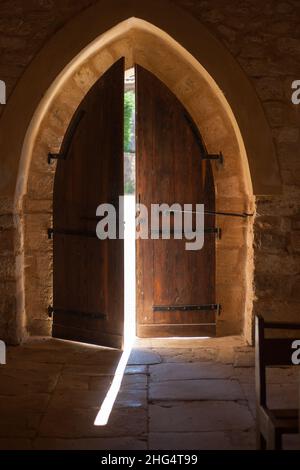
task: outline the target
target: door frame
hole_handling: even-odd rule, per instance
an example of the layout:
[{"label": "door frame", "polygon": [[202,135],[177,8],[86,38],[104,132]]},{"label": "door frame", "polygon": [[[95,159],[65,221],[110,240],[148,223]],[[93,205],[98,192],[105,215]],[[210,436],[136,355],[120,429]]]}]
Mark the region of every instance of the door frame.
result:
[{"label": "door frame", "polygon": [[[51,329],[51,322],[47,317],[47,307],[51,303],[52,287],[48,277],[51,266],[51,247],[47,240],[47,227],[51,225],[51,203],[53,184],[53,170],[49,170],[44,158],[50,150],[54,152],[58,149],[76,107],[93,84],[118,57],[125,56],[129,68],[134,54],[136,63],[149,68],[174,92],[190,113],[201,132],[209,150],[217,153],[223,149],[226,160],[223,171],[214,170],[218,208],[252,212],[255,203],[245,149],[236,119],[233,115],[227,102],[212,77],[208,79],[207,71],[177,42],[155,26],[138,19],[132,19],[119,25],[99,42],[95,43],[69,65],[52,84],[36,111],[28,130],[23,150],[20,178],[16,197],[21,209],[21,222],[18,230],[22,233],[24,252],[21,257],[18,285],[22,293],[18,307],[23,326],[31,334],[48,335]],[[252,339],[253,279],[253,218],[246,221],[238,220],[226,224],[223,231],[223,240],[217,247],[217,296],[223,306],[224,317],[218,318],[217,335],[244,333],[248,340]],[[176,70],[170,69],[169,64],[161,61],[154,50],[149,47],[153,40],[162,54],[169,57],[176,66]],[[229,286],[226,280],[237,274],[241,273],[234,288]],[[199,95],[207,97],[201,104],[193,98]],[[37,175],[44,175],[45,184],[41,187]],[[210,119],[212,106],[214,110],[214,120]],[[213,126],[200,126],[204,121]],[[228,197],[224,199],[225,185]],[[115,52],[111,55],[111,46]],[[188,86],[184,86],[188,77]],[[26,169],[24,178],[24,164]]]}]

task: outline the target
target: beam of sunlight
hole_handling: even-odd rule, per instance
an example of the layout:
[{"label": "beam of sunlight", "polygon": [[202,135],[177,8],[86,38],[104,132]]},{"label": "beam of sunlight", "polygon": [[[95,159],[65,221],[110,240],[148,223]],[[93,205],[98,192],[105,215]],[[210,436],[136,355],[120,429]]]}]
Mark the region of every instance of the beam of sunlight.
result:
[{"label": "beam of sunlight", "polygon": [[96,426],[106,426],[108,422],[111,413],[115,402],[119,392],[123,378],[126,366],[131,352],[131,347],[127,347],[123,353],[121,357],[120,361],[116,370],[114,378],[110,388],[102,404],[94,424]]},{"label": "beam of sunlight", "polygon": [[135,230],[135,196],[126,196],[124,201],[125,205],[124,209],[125,227],[125,241],[124,245],[125,253],[124,265],[125,285],[125,297],[124,302],[125,312],[124,345],[124,351],[116,370],[113,381],[103,402],[94,424],[96,426],[106,426],[118,395],[122,382],[127,363],[135,340],[135,332],[136,290],[136,277]]},{"label": "beam of sunlight", "polygon": [[124,351],[116,370],[113,381],[103,402],[95,422],[95,426],[106,426],[118,395],[129,358],[135,340],[136,324],[136,216],[135,189],[136,185],[135,166],[135,78],[134,69],[131,69],[126,72],[125,78],[124,115],[125,134],[124,132],[124,170],[124,186],[125,197],[124,200],[124,216],[125,226],[124,249]]}]

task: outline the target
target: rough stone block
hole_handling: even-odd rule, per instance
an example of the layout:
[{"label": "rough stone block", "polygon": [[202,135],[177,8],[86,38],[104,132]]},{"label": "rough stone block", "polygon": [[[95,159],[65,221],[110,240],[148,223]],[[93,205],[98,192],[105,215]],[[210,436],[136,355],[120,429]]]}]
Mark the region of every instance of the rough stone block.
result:
[{"label": "rough stone block", "polygon": [[0,251],[1,255],[14,253],[15,249],[15,236],[16,234],[14,229],[12,230],[7,230],[1,231],[1,228],[0,230]]},{"label": "rough stone block", "polygon": [[[50,319],[40,319],[35,318],[30,320],[29,321],[27,325],[28,333],[32,336],[51,336],[52,332],[52,323]],[[44,316],[46,318],[47,314],[46,315],[46,311],[42,312],[40,312],[40,316]]]},{"label": "rough stone block", "polygon": [[96,81],[98,78],[96,70],[88,66],[82,66],[80,70],[76,72],[73,78],[78,87],[85,93],[87,92]]},{"label": "rough stone block", "polygon": [[[151,382],[158,382],[171,381],[184,380],[207,379],[229,379],[233,374],[233,368],[229,365],[214,363],[215,364],[207,363],[166,363],[158,365],[152,366],[149,368]],[[171,388],[172,384],[169,385]]]},{"label": "rough stone block", "polygon": [[15,281],[16,277],[16,269],[15,258],[9,254],[10,255],[4,256],[0,256],[0,279],[4,281]]},{"label": "rough stone block", "polygon": [[29,179],[28,186],[28,197],[33,200],[39,200],[37,199],[46,200],[52,200],[53,194],[54,176],[51,171],[46,173],[44,172],[31,172]]},{"label": "rough stone block", "polygon": [[150,405],[149,409],[150,419],[150,432],[173,432],[175,428],[179,432],[189,432],[210,431],[214,432],[228,430],[245,430],[253,427],[254,421],[247,406],[238,402],[207,401],[205,402],[195,402],[191,403],[183,402]]},{"label": "rough stone block", "polygon": [[141,365],[156,364],[161,362],[161,357],[155,352],[150,350],[140,349],[134,349],[131,354],[128,361],[128,365]]},{"label": "rough stone block", "polygon": [[12,198],[6,197],[0,197],[0,214],[3,215],[9,215],[13,213],[14,203]]},{"label": "rough stone block", "polygon": [[[116,409],[112,412],[108,425],[99,427],[94,425],[95,420],[99,411],[99,407],[95,407],[91,409],[76,409],[72,408],[64,409],[57,409],[50,406],[46,414],[42,420],[39,432],[40,437],[71,438],[111,437],[115,437],[140,436],[146,433],[147,429],[147,414],[145,410],[140,408]],[[60,424],[59,428],[57,425],[58,421]]]},{"label": "rough stone block", "polygon": [[205,362],[208,361],[212,361],[216,359],[218,354],[218,349],[204,346],[203,347],[194,349],[185,348],[185,349],[180,348],[172,349],[174,348],[162,349],[156,349],[156,350],[162,358],[164,363],[190,363],[194,361],[201,361]]},{"label": "rough stone block", "polygon": [[42,253],[46,251],[51,249],[51,242],[48,238],[48,230],[52,224],[52,219],[50,215],[40,214],[28,214],[24,216],[25,231],[24,238],[24,242],[27,248],[27,252],[33,252],[38,251]]},{"label": "rough stone block", "polygon": [[216,380],[209,380],[203,379],[201,380],[176,380],[167,382],[151,383],[150,382],[149,395],[150,400],[155,401],[206,400],[235,400],[244,399],[243,393],[238,382],[234,380],[224,380],[220,379]]}]

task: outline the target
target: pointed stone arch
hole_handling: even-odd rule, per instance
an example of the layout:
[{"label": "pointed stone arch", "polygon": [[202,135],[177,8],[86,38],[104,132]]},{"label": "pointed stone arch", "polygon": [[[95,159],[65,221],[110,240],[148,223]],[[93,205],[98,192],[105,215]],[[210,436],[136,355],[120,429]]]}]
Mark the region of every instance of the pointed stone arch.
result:
[{"label": "pointed stone arch", "polygon": [[[52,295],[51,274],[51,245],[47,239],[47,229],[51,221],[54,168],[47,165],[47,153],[57,151],[76,108],[97,79],[121,56],[125,56],[128,67],[137,63],[152,71],[174,92],[191,114],[199,128],[209,151],[216,153],[222,150],[225,157],[224,168],[215,167],[215,175],[218,209],[253,212],[255,194],[270,194],[280,191],[280,180],[270,132],[258,99],[239,67],[225,49],[197,21],[174,7],[170,9],[158,2],[116,1],[113,10],[107,1],[102,1],[84,12],[53,37],[31,64],[17,87],[1,120],[3,169],[10,166],[9,177],[3,183],[8,200],[13,197],[18,239],[21,246],[16,273],[19,294],[16,318],[17,339],[23,337],[28,330],[30,334],[49,334],[51,323],[45,314]],[[237,220],[223,220],[223,239],[218,248],[217,282],[218,300],[224,307],[219,323],[219,334],[234,334],[243,332],[251,338],[253,257],[252,250],[252,221]],[[19,125],[10,149],[7,138],[12,135],[13,117],[22,109]],[[263,175],[267,169],[272,171],[267,181]],[[232,276],[238,276],[239,284],[232,283]],[[61,43],[66,47],[59,54]],[[32,87],[33,78],[37,86]]]}]

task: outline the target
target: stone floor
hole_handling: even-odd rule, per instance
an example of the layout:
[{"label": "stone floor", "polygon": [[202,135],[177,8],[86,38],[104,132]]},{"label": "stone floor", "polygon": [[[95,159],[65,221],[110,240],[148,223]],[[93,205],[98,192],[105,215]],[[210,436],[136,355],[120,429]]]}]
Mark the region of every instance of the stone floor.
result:
[{"label": "stone floor", "polygon": [[[0,449],[105,449],[109,450],[168,449],[174,450],[191,449],[255,449],[254,351],[238,337],[199,340],[137,340],[126,368],[121,388],[107,426],[95,427],[94,422],[102,402],[110,386],[121,355],[116,351],[50,339],[35,339],[20,347],[8,348],[7,365],[0,367]],[[271,406],[298,406],[298,376],[293,370],[276,369],[270,375]],[[288,439],[287,448],[299,447],[299,440]]]}]

